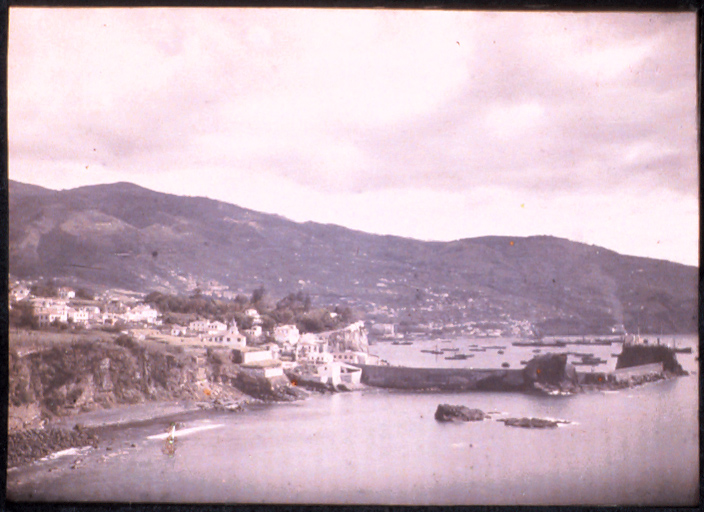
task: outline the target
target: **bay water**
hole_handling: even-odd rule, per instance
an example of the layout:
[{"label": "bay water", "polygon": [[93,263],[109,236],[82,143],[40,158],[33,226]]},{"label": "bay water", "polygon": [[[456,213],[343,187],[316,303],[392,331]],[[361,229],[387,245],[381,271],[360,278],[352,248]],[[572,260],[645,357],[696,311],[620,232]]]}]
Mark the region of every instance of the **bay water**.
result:
[{"label": "bay water", "polygon": [[[97,450],[91,448],[9,470],[8,475],[8,498],[14,500],[157,502],[396,504],[595,505],[695,505],[699,497],[698,347],[697,336],[667,336],[663,342],[692,347],[694,353],[677,355],[689,376],[614,392],[595,392],[569,396],[535,396],[530,394],[474,392],[404,392],[370,388],[358,392],[318,395],[297,403],[251,406],[243,413],[198,412],[182,416],[178,430],[188,433],[177,438],[170,451],[164,438],[170,422],[161,420],[113,429]],[[532,358],[535,349],[511,346],[511,340],[467,340],[429,340],[406,346],[376,343],[370,350],[393,364],[423,367],[434,366],[499,367],[503,361],[520,368],[520,360]],[[466,423],[439,423],[432,417],[439,403],[459,404],[493,413],[490,420]],[[571,422],[556,429],[537,430],[507,427],[496,419],[524,416],[561,419]],[[465,354],[472,345],[506,346],[501,355],[493,348],[464,361],[454,361],[419,351],[432,348],[458,348]],[[572,346],[558,351],[587,351],[608,361],[596,370],[612,370],[620,344],[608,346]]]}]

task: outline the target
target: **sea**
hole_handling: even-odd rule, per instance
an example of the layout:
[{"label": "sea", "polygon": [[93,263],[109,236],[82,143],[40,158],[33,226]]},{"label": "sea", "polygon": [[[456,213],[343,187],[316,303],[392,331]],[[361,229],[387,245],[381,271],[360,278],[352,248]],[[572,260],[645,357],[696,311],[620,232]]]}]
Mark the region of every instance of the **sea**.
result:
[{"label": "sea", "polygon": [[[536,396],[528,394],[491,392],[411,392],[368,388],[362,391],[315,395],[301,402],[250,406],[242,413],[199,411],[179,417],[175,435],[168,434],[172,417],[113,429],[101,439],[100,448],[72,449],[8,471],[8,498],[13,501],[247,503],[436,505],[697,505],[699,497],[699,389],[698,338],[694,336],[661,336],[661,343],[692,348],[692,354],[678,354],[678,360],[691,375],[613,392],[592,392],[568,396]],[[411,345],[373,344],[369,350],[392,364],[405,366],[499,368],[504,361],[514,368],[538,353],[571,351],[590,353],[607,361],[592,370],[613,370],[620,345],[600,346],[571,345],[563,349],[515,347],[508,338],[474,339],[419,339]],[[491,413],[490,419],[478,422],[440,423],[433,418],[438,403],[465,405]],[[511,417],[540,417],[569,421],[554,429],[528,429],[509,427],[496,420]],[[420,351],[437,349],[450,355],[456,352],[476,354],[463,362]],[[592,371],[588,366],[580,366],[579,371]]]}]

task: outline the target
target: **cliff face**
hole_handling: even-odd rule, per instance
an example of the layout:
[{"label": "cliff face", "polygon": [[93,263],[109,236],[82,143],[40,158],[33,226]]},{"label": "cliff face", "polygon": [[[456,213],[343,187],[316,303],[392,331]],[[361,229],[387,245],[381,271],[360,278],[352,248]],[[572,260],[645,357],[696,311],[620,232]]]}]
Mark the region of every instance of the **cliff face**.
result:
[{"label": "cliff face", "polygon": [[9,404],[12,410],[20,411],[30,408],[46,416],[68,414],[121,404],[134,404],[149,400],[177,400],[186,399],[201,401],[215,398],[214,393],[230,395],[226,398],[239,398],[245,395],[232,385],[237,375],[237,369],[224,354],[221,358],[209,357],[200,361],[176,347],[162,350],[150,350],[127,339],[120,344],[113,342],[80,342],[32,353],[22,357],[11,351],[9,355]]},{"label": "cliff face", "polygon": [[328,340],[331,351],[349,351],[368,352],[368,339],[366,330],[363,322],[359,321],[352,324],[342,329],[320,334]]}]

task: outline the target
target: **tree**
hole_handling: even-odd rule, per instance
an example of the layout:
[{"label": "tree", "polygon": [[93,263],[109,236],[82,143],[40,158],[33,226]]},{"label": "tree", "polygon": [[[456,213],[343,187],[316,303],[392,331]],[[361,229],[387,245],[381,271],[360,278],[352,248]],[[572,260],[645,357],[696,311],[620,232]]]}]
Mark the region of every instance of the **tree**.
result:
[{"label": "tree", "polygon": [[33,329],[37,329],[39,326],[37,317],[35,316],[32,304],[23,300],[22,302],[15,303],[9,313],[9,324],[14,327],[24,327]]},{"label": "tree", "polygon": [[56,286],[52,283],[36,283],[31,286],[30,289],[31,294],[37,297],[58,297],[58,290]]},{"label": "tree", "polygon": [[94,300],[95,297],[93,293],[89,291],[84,288],[78,288],[76,291],[76,298],[87,300]]},{"label": "tree", "polygon": [[251,302],[255,305],[260,303],[263,299],[265,295],[266,291],[263,285],[257,288],[253,291],[252,296]]}]

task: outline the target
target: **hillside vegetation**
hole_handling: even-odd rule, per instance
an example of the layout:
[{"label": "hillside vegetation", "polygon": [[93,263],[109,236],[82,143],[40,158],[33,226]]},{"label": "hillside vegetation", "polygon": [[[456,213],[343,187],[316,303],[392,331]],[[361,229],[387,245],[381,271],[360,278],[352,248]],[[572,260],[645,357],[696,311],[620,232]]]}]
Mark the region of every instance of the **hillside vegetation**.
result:
[{"label": "hillside vegetation", "polygon": [[447,242],[427,242],[398,237],[372,235],[332,225],[293,222],[275,215],[263,214],[218,201],[158,193],[127,183],[92,186],[58,192],[10,181],[10,273],[20,278],[55,277],[70,285],[96,289],[114,287],[145,292],[190,293],[201,283],[216,283],[237,293],[263,286],[277,298],[299,289],[312,297],[317,305],[346,305],[364,313],[366,319],[389,321],[409,327],[419,324],[455,324],[511,319],[531,321],[543,333],[603,333],[619,323],[632,332],[695,332],[697,324],[697,268],[669,262],[621,255],[606,249],[552,237],[485,237]]}]

